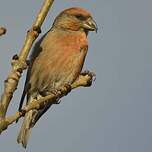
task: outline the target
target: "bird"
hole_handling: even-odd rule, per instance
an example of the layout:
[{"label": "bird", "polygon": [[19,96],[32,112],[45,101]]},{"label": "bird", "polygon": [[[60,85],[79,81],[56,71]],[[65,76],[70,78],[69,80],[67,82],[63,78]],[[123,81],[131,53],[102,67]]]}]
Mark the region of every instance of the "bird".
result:
[{"label": "bird", "polygon": [[[40,38],[36,43],[31,54],[30,59],[30,63],[28,69],[25,83],[24,87],[23,92],[18,110],[21,111],[25,97],[27,97],[26,105],[27,105],[33,101],[33,99],[38,99],[45,96],[64,85],[69,85],[73,83],[77,79],[81,72],[83,67],[84,63],[88,50],[88,38],[87,38],[89,31],[97,31],[97,25],[90,12],[84,8],[78,7],[71,7],[73,8],[68,8],[62,11],[55,19],[49,31]],[[21,144],[26,149],[31,130],[42,115],[50,108],[52,104],[46,104],[42,109],[38,110],[31,110],[25,114],[23,122],[19,133],[17,138],[17,142]],[[58,100],[54,101],[54,102],[58,103]]]}]

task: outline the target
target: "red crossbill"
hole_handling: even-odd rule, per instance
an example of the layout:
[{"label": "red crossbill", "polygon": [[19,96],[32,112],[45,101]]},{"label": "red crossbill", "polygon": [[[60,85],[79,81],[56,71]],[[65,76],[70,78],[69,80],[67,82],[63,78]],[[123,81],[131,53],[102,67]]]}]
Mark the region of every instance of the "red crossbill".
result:
[{"label": "red crossbill", "polygon": [[[89,31],[97,31],[97,26],[91,15],[86,9],[80,8],[74,7],[76,8],[70,8],[65,10],[58,15],[55,20],[50,30],[36,43],[31,56],[31,63],[28,70],[24,89],[20,104],[19,110],[21,110],[25,95],[27,95],[27,104],[33,100],[39,98],[39,96],[45,96],[54,90],[66,84],[70,84],[74,82],[78,77],[81,72],[84,62],[88,49],[88,45],[87,36]],[[26,148],[29,135],[31,129],[35,124],[40,117],[47,111],[51,104],[47,104],[43,109],[39,110],[32,110],[26,113],[23,122],[20,132],[17,139],[18,143],[22,143],[23,147]]]}]

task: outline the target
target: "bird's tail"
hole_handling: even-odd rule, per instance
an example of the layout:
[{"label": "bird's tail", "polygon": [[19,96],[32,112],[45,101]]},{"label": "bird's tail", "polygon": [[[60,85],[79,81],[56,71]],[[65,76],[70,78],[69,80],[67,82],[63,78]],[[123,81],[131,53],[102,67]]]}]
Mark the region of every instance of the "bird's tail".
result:
[{"label": "bird's tail", "polygon": [[33,126],[32,124],[33,118],[34,115],[32,114],[36,113],[34,111],[36,110],[30,110],[30,111],[26,113],[21,127],[17,140],[17,142],[22,144],[24,148],[26,148],[30,134],[31,130]]}]

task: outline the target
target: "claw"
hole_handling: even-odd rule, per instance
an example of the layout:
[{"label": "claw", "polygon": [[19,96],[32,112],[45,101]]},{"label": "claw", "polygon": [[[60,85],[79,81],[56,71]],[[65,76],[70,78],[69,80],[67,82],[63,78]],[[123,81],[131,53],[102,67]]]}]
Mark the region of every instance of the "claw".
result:
[{"label": "claw", "polygon": [[61,100],[57,100],[54,104],[60,104],[61,102]]}]

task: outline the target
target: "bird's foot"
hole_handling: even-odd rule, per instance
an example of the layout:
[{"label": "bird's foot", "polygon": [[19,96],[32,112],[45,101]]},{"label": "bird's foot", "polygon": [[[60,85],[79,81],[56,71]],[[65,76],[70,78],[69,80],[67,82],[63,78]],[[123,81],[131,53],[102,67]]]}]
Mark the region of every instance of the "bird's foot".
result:
[{"label": "bird's foot", "polygon": [[60,90],[55,89],[50,92],[50,93],[56,96],[58,95],[58,91]]},{"label": "bird's foot", "polygon": [[[58,94],[60,90],[55,89],[50,92],[50,93],[56,96],[58,96]],[[60,104],[61,101],[60,101],[58,97],[53,104]]]},{"label": "bird's foot", "polygon": [[96,80],[96,74],[93,72],[88,71],[90,70],[86,70],[80,74],[83,76],[86,76],[87,75],[91,77],[92,78],[88,81],[86,87],[87,85],[87,87],[92,85],[92,82]]},{"label": "bird's foot", "polygon": [[65,89],[66,87],[67,93],[68,95],[69,91],[70,93],[72,89],[70,84],[69,83],[65,83],[67,84],[64,84]]},{"label": "bird's foot", "polygon": [[81,75],[84,76],[88,75],[88,76],[92,77],[93,81],[97,80],[96,79],[96,74],[93,72],[88,71],[90,70],[86,70],[82,72]]}]

